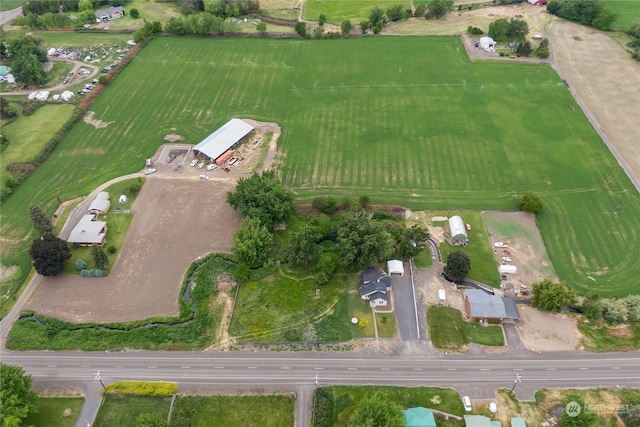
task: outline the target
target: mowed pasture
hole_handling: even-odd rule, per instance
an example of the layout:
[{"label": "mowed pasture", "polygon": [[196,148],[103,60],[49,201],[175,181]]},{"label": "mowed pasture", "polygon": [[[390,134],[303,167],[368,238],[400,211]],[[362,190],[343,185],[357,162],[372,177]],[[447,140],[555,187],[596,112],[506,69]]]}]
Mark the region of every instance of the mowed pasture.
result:
[{"label": "mowed pasture", "polygon": [[99,130],[81,121],[67,136],[49,160],[27,180],[3,206],[2,235],[16,240],[24,238],[31,228],[25,215],[29,203],[39,203],[52,212],[58,202],[88,193],[99,184],[117,176],[140,170],[168,133],[183,134],[185,143],[196,143],[233,116],[276,122],[282,127],[277,162],[285,184],[297,194],[297,201],[306,202],[317,196],[368,195],[373,203],[397,204],[418,209],[517,209],[517,196],[525,191],[539,191],[547,205],[538,222],[547,250],[559,276],[572,287],[581,291],[592,289],[606,296],[633,293],[640,270],[640,196],[594,131],[558,76],[548,65],[498,61],[470,63],[458,38],[380,37],[332,40],[293,40],[160,37],[147,45],[92,106],[95,118],[112,124]]},{"label": "mowed pasture", "polygon": [[411,3],[406,0],[310,0],[306,0],[304,5],[303,16],[305,20],[318,21],[320,14],[325,14],[328,22],[339,25],[346,19],[350,19],[355,29],[358,26],[360,21],[368,19],[373,8],[378,7],[386,13],[387,9],[396,5],[400,4],[406,9],[411,8]]}]

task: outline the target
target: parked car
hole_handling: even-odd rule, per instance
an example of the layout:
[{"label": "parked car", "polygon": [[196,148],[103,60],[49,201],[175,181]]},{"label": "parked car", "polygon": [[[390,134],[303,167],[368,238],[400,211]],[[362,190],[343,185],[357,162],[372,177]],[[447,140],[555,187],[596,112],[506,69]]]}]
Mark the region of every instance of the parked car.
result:
[{"label": "parked car", "polygon": [[147,175],[151,174],[156,172],[156,169],[154,168],[148,168],[144,170],[144,174]]},{"label": "parked car", "polygon": [[206,169],[210,171],[216,168],[218,166],[215,164],[210,164],[206,166]]},{"label": "parked car", "polygon": [[193,167],[197,165],[198,164],[198,160],[195,159],[190,162],[190,166]]},{"label": "parked car", "polygon": [[199,175],[199,179],[206,180],[210,179],[209,178],[209,176],[207,175]]},{"label": "parked car", "polygon": [[199,163],[197,167],[199,168],[197,169],[202,169],[204,166],[205,165],[204,162],[200,162],[202,163]]},{"label": "parked car", "polygon": [[506,243],[502,242],[495,242],[494,245],[494,247],[499,248],[508,248],[508,245]]},{"label": "parked car", "polygon": [[68,82],[68,79],[66,78],[65,78],[62,83],[65,84],[69,83]]}]

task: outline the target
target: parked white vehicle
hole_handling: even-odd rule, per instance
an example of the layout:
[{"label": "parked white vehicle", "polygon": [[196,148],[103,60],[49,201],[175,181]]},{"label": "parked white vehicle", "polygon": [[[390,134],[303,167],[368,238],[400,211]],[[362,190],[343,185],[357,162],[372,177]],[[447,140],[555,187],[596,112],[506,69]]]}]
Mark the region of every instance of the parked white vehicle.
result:
[{"label": "parked white vehicle", "polygon": [[207,175],[199,175],[199,179],[204,180],[208,180],[209,178],[209,176]]},{"label": "parked white vehicle", "polygon": [[148,175],[156,172],[156,169],[154,168],[147,168],[149,169],[145,169],[144,172],[145,175]]},{"label": "parked white vehicle", "polygon": [[198,164],[198,160],[194,160],[196,159],[192,160],[190,163],[190,166],[193,167],[197,165]]},{"label": "parked white vehicle", "polygon": [[206,166],[206,169],[210,171],[216,168],[218,166],[215,164],[210,164]]},{"label": "parked white vehicle", "polygon": [[199,163],[197,166],[199,169],[202,169],[204,166],[205,165],[204,162]]},{"label": "parked white vehicle", "polygon": [[499,248],[508,248],[508,245],[506,243],[502,242],[495,242],[494,245],[494,247]]}]

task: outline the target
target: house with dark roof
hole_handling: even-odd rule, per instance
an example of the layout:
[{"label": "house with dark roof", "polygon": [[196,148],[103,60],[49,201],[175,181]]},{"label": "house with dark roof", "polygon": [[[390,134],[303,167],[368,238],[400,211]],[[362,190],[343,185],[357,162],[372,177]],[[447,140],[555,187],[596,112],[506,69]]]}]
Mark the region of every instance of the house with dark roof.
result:
[{"label": "house with dark roof", "polygon": [[467,316],[471,319],[478,320],[493,320],[516,319],[520,318],[519,312],[513,299],[489,294],[480,289],[469,289],[464,291],[464,297]]},{"label": "house with dark roof", "polygon": [[406,425],[408,427],[436,427],[436,422],[432,410],[427,408],[421,407],[414,407],[403,411]]},{"label": "house with dark roof", "polygon": [[123,6],[112,6],[105,10],[96,10],[95,14],[97,21],[107,21],[120,18],[124,16],[125,12]]},{"label": "house with dark roof", "polygon": [[391,279],[385,273],[374,267],[371,267],[362,273],[361,278],[360,294],[363,300],[369,301],[371,307],[382,306],[387,306],[389,302],[389,294],[391,290]]}]

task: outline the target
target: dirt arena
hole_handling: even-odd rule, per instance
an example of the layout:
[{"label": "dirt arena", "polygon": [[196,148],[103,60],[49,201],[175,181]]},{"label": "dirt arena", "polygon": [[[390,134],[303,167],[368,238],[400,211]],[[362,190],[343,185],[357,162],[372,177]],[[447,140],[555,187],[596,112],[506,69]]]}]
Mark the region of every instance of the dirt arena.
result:
[{"label": "dirt arena", "polygon": [[102,278],[88,278],[72,275],[45,278],[26,308],[56,318],[72,322],[119,322],[139,320],[157,316],[170,316],[178,313],[178,294],[186,269],[198,257],[213,252],[231,252],[233,234],[241,224],[241,215],[236,212],[225,202],[226,192],[234,189],[236,180],[222,179],[199,180],[197,176],[173,177],[164,177],[157,174],[148,178],[133,206],[136,213],[119,255],[109,276]]}]

